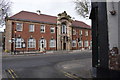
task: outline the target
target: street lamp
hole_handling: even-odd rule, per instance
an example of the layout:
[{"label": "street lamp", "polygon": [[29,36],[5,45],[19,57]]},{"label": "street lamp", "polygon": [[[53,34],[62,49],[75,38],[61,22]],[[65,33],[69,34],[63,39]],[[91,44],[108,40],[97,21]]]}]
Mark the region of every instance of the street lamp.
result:
[{"label": "street lamp", "polygon": [[14,32],[15,36],[14,34],[15,40],[15,49],[14,54],[16,54],[16,31],[17,33],[16,28]]}]

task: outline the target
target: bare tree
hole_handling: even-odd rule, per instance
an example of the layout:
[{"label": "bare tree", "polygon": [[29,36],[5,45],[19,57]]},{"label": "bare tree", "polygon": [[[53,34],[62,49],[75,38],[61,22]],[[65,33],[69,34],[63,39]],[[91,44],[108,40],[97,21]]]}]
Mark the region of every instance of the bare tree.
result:
[{"label": "bare tree", "polygon": [[5,18],[9,16],[10,12],[10,10],[11,2],[7,0],[0,0],[0,27],[3,27],[5,24]]},{"label": "bare tree", "polygon": [[88,17],[88,16],[90,12],[91,4],[90,5],[90,0],[75,0],[75,2],[74,2],[76,6],[75,5],[75,9],[79,15],[85,18]]}]

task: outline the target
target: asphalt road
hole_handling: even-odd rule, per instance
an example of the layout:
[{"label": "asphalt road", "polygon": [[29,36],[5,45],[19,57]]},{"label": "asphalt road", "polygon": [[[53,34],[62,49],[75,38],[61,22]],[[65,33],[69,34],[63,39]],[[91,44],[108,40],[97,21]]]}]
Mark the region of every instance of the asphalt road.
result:
[{"label": "asphalt road", "polygon": [[10,69],[14,70],[14,71],[18,77],[19,78],[67,78],[61,71],[60,73],[59,67],[58,69],[56,65],[59,64],[57,63],[68,61],[82,59],[89,58],[91,57],[91,53],[89,52],[82,52],[84,53],[79,53],[65,54],[61,54],[47,55],[31,56],[25,56],[13,57],[3,58],[2,61],[3,78],[6,78],[7,77],[5,71],[6,70]]}]

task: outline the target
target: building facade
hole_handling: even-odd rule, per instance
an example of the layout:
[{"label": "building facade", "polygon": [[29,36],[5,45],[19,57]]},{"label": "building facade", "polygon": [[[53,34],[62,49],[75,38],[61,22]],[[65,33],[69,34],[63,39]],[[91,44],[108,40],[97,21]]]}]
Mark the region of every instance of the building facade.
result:
[{"label": "building facade", "polygon": [[10,17],[6,20],[5,41],[5,49],[11,51],[15,51],[13,50],[20,51],[24,50],[27,51],[33,51],[50,50],[75,50],[80,49],[82,50],[87,49],[91,49],[91,27],[83,22],[79,21],[73,20],[71,18],[65,11],[62,13],[58,14],[58,17],[46,15],[44,14],[39,14],[31,12],[23,11],[20,12],[16,14],[11,17]]}]

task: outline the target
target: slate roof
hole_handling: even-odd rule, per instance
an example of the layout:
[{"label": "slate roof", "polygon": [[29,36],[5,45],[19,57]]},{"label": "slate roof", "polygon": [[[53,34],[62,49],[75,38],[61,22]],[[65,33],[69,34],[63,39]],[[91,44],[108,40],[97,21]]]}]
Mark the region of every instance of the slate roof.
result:
[{"label": "slate roof", "polygon": [[[43,14],[39,14],[31,12],[26,11],[22,11],[10,17],[9,19],[14,20],[27,21],[34,22],[43,23],[56,24],[57,24],[57,17],[56,16],[52,16]],[[85,23],[84,22],[75,20],[76,21],[72,21],[72,26],[86,28],[92,28],[90,26]]]}]

